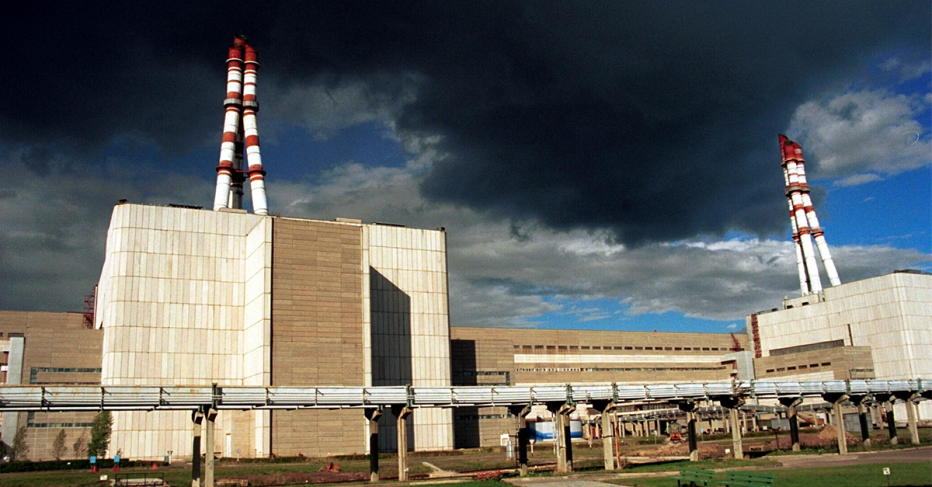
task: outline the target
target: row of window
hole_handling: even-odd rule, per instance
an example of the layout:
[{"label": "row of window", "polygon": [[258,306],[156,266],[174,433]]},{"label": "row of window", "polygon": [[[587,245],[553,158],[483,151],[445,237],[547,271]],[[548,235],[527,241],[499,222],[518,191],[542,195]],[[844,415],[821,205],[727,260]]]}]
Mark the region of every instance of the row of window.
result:
[{"label": "row of window", "polygon": [[[802,370],[831,366],[831,362],[825,362],[820,364],[819,363],[807,364],[809,365],[804,364],[796,366],[781,367],[773,369],[766,369],[766,373]],[[869,370],[873,371],[872,369]]]},{"label": "row of window", "polygon": [[[86,368],[64,367],[32,367],[30,370],[30,384],[39,385],[60,383],[64,382],[41,382],[37,380],[39,373],[96,373],[98,374],[102,372],[102,368]],[[75,382],[69,381],[68,384],[99,384],[99,381],[95,382]]]},{"label": "row of window", "polygon": [[592,367],[564,367],[518,368],[516,372],[645,372],[668,371],[699,371],[724,370],[726,366],[709,366],[705,367],[628,367],[606,368]]},{"label": "row of window", "polygon": [[570,346],[540,345],[514,345],[514,350],[521,350],[525,352],[545,350],[550,351],[567,351],[590,350],[627,350],[668,351],[728,351],[732,349],[725,347],[685,347],[637,346]]},{"label": "row of window", "polygon": [[455,420],[464,421],[485,419],[505,419],[510,418],[513,416],[509,413],[510,414],[502,414],[494,415],[496,414],[486,415],[457,415]]},{"label": "row of window", "polygon": [[49,422],[39,423],[35,422],[35,412],[29,412],[27,415],[27,427],[32,428],[88,428],[92,427],[92,423],[88,422]]}]

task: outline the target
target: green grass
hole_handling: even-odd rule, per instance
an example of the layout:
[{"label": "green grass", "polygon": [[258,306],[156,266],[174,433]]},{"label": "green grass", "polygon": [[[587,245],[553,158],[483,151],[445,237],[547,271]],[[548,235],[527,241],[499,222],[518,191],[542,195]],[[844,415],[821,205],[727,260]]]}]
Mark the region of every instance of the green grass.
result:
[{"label": "green grass", "polygon": [[[754,473],[771,473],[775,475],[775,485],[781,487],[787,486],[800,487],[872,486],[882,487],[888,485],[882,473],[883,465],[856,465],[840,467],[832,467],[762,470],[755,470]],[[932,462],[919,462],[917,463],[900,463],[891,465],[890,486],[906,487],[911,486],[932,486]],[[668,477],[649,478],[616,480],[610,481],[615,484],[642,487],[669,487],[677,484]],[[716,481],[725,480],[728,474],[720,471],[716,476]],[[693,466],[699,467],[694,462]]]}]

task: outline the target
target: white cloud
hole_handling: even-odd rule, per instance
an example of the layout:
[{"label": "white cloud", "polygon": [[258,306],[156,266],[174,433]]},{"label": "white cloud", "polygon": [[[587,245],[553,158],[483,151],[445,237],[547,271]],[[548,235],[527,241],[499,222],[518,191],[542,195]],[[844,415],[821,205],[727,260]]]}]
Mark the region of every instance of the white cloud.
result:
[{"label": "white cloud", "polygon": [[397,111],[405,104],[414,99],[414,90],[408,90],[395,94],[376,93],[369,89],[368,84],[361,82],[350,82],[333,86],[318,84],[294,86],[285,88],[277,86],[274,79],[266,90],[270,92],[267,98],[273,106],[269,111],[275,113],[278,120],[298,125],[306,129],[318,140],[324,140],[333,136],[342,129],[365,123],[375,123],[386,127],[385,136],[394,136],[392,129]]},{"label": "white cloud", "polygon": [[896,73],[901,81],[907,81],[918,78],[932,70],[932,60],[926,59],[915,61],[904,61],[898,57],[893,57],[880,64],[881,69],[888,72],[892,72]]},{"label": "white cloud", "polygon": [[817,176],[836,179],[838,185],[854,185],[878,180],[883,175],[893,174],[927,165],[932,159],[932,140],[916,117],[928,107],[929,101],[923,97],[899,95],[880,90],[850,92],[825,100],[806,102],[797,108],[788,131],[791,137],[799,140],[808,159],[817,163]]}]

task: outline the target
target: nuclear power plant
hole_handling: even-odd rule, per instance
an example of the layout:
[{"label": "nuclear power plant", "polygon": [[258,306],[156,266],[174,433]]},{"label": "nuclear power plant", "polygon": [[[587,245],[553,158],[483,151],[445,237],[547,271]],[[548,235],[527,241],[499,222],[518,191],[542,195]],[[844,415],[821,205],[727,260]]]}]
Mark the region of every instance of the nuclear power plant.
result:
[{"label": "nuclear power plant", "polygon": [[[381,451],[425,451],[497,445],[503,433],[527,439],[527,427],[546,439],[542,426],[553,421],[550,433],[565,468],[575,423],[607,420],[610,410],[650,421],[652,412],[675,410],[693,424],[700,404],[733,410],[731,422],[780,409],[803,407],[883,412],[887,422],[916,423],[932,419],[928,380],[932,381],[932,274],[899,271],[843,285],[811,201],[801,146],[782,135],[778,137],[801,293],[774,309],[748,313],[747,334],[679,333],[478,328],[450,321],[446,231],[342,218],[315,220],[270,214],[258,133],[258,55],[245,38],[237,37],[228,52],[224,121],[213,209],[121,203],[113,207],[99,282],[83,313],[0,312],[0,348],[3,352],[0,397],[3,443],[25,425],[31,460],[53,458],[51,439],[62,428],[75,437],[86,434],[98,408],[115,411],[110,449],[132,459],[197,458],[205,451],[227,458],[372,454]],[[253,212],[243,210],[244,186],[248,179]],[[635,435],[639,426],[635,420],[621,427]],[[831,287],[822,287],[820,260]]]}]

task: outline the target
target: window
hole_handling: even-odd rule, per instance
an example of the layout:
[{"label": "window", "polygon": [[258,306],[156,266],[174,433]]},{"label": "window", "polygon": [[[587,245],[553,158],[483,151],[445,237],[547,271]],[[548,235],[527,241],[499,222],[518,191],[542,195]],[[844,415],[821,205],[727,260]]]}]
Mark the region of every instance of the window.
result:
[{"label": "window", "polygon": [[829,362],[824,362],[826,363],[821,363],[821,366],[826,367],[824,366],[829,366],[832,364]]},{"label": "window", "polygon": [[633,347],[629,346],[625,346],[624,349],[625,350],[633,350]]},{"label": "window", "polygon": [[581,349],[585,350],[589,350],[591,348],[588,346],[582,346]]},{"label": "window", "polygon": [[768,369],[767,368],[766,373],[772,373],[776,370],[772,369]]},{"label": "window", "polygon": [[565,350],[563,351],[567,350],[567,346],[558,346],[558,350]]}]

